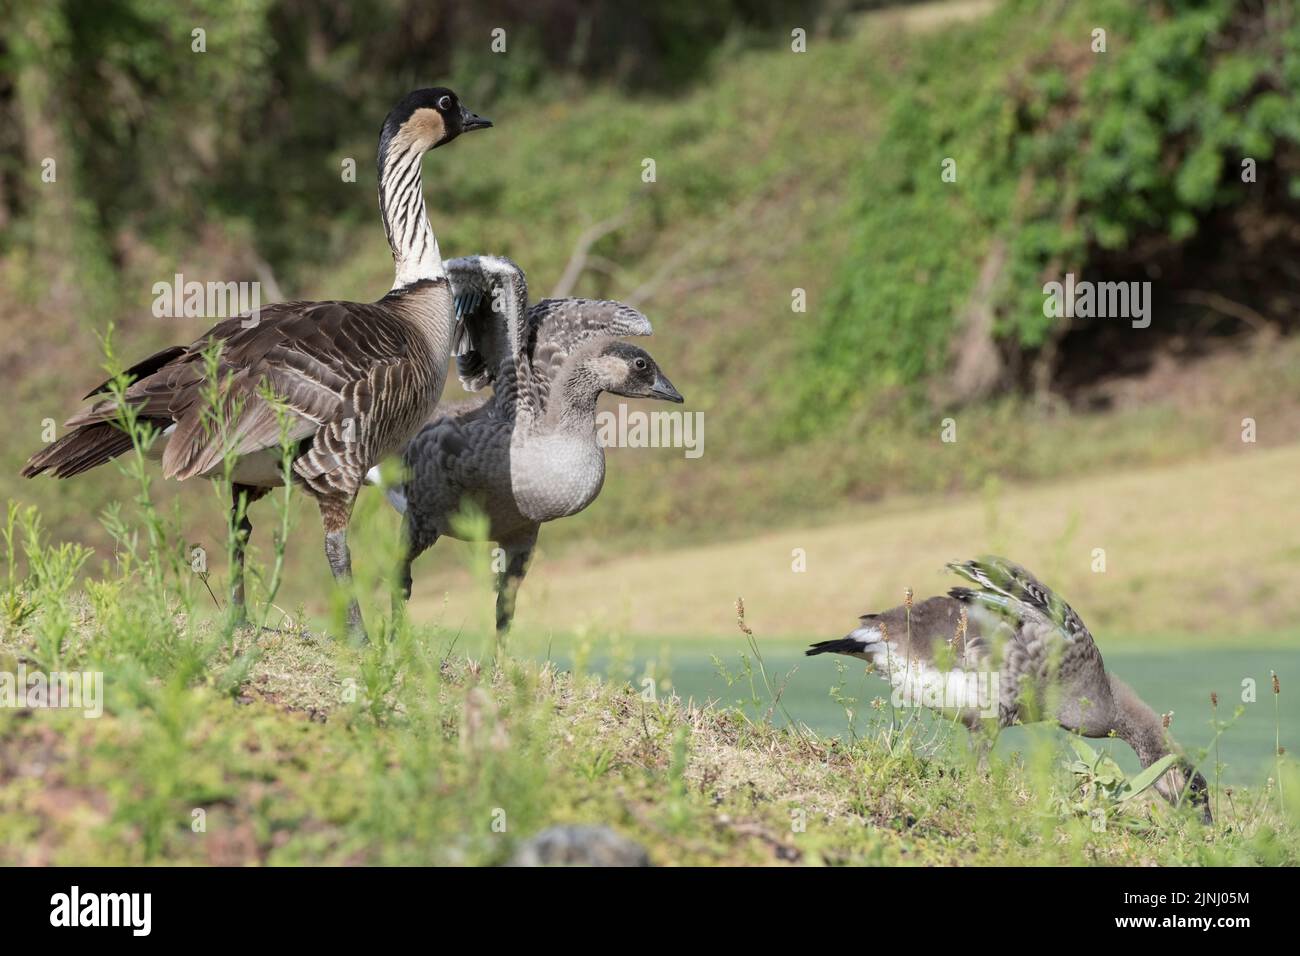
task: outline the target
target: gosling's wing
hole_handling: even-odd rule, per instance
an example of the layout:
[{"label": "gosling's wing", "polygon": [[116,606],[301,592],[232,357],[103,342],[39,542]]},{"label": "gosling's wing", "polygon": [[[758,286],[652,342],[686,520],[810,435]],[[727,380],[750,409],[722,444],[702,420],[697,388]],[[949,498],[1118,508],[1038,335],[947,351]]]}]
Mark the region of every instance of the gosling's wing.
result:
[{"label": "gosling's wing", "polygon": [[952,588],[948,594],[955,599],[990,609],[1023,625],[1041,623],[1051,625],[1068,643],[1095,645],[1095,641],[1090,631],[1072,607],[1025,568],[1004,558],[985,556],[974,560],[948,564],[947,568],[976,584],[976,588]]},{"label": "gosling's wing", "polygon": [[648,336],[654,331],[648,318],[636,309],[618,301],[578,298],[543,300],[530,307],[527,314],[528,350],[535,389],[542,406],[546,404],[550,386],[567,358],[583,344],[598,337]]},{"label": "gosling's wing", "polygon": [[1027,701],[1035,700],[1033,720],[1054,709],[1059,714],[1084,705],[1081,701],[1097,702],[1108,690],[1104,663],[1093,636],[1076,612],[1059,596],[1020,565],[1002,558],[990,556],[947,566],[978,586],[974,588],[953,588],[949,595],[977,609],[986,609],[1000,616],[1011,636],[1002,647],[1002,682],[1000,695],[1003,720],[1025,719],[1024,707]]},{"label": "gosling's wing", "polygon": [[527,349],[527,285],[525,273],[507,257],[476,255],[449,260],[443,263],[451,283],[457,321],[453,338],[453,348],[462,385],[469,391],[476,391],[497,380],[505,366],[507,378],[517,375],[520,357]]}]

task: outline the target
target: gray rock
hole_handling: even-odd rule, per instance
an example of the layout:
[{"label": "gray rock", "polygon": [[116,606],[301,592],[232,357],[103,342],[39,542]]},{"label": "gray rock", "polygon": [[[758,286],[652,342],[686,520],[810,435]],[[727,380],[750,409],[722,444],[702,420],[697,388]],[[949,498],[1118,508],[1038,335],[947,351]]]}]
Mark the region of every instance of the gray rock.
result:
[{"label": "gray rock", "polygon": [[592,866],[625,867],[651,865],[648,853],[641,845],[605,826],[577,825],[558,825],[546,829],[529,839],[517,851],[508,865],[515,866]]}]

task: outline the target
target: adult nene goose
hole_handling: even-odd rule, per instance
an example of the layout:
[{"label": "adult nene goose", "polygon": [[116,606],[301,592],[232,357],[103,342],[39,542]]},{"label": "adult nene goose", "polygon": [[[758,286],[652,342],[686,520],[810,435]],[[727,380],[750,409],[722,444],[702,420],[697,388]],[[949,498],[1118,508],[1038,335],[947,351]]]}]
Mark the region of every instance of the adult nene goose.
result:
[{"label": "adult nene goose", "polygon": [[[234,456],[231,503],[238,529],[231,601],[243,611],[243,551],[251,531],[246,506],[282,483],[280,423],[265,386],[288,410],[293,479],[318,501],[324,526],[326,554],[335,578],[345,584],[352,575],[346,533],[355,498],[369,467],[400,448],[434,412],[445,381],[455,318],[449,284],[426,213],[421,176],[422,156],[465,132],[493,125],[463,106],[451,89],[433,88],[411,92],[388,115],[381,130],[377,158],[380,210],[397,271],[392,289],[376,303],[286,302],[219,323],[191,345],[169,347],[130,367],[124,398],[140,419],[161,433],[150,447],[151,456],[161,460],[165,478],[220,477],[226,455]],[[22,471],[27,478],[48,471],[60,478],[77,475],[132,449],[132,437],[120,426],[122,411],[104,383],[85,397],[96,401],[66,422],[72,431],[33,456]],[[219,343],[218,386],[226,420],[223,428],[213,428],[204,352]],[[360,608],[352,595],[348,610],[348,629],[364,637]]]},{"label": "adult nene goose", "polygon": [[[1093,739],[1115,735],[1132,746],[1144,768],[1178,749],[1167,733],[1160,717],[1125,684],[1107,670],[1091,633],[1070,606],[1022,567],[1003,558],[987,557],[947,567],[975,584],[976,588],[954,587],[947,594],[860,618],[860,626],[844,638],[812,644],[806,654],[838,653],[868,660],[909,700],[943,699],[973,729],[980,727],[983,701],[976,700],[977,674],[997,674],[996,705],[998,726],[1054,718],[1063,728]],[[1207,784],[1182,758],[1155,783],[1163,797],[1176,803],[1185,787],[1208,821]]]},{"label": "adult nene goose", "polygon": [[642,313],[615,301],[580,299],[544,300],[528,308],[525,274],[509,259],[483,256],[456,259],[446,263],[464,333],[458,365],[462,382],[472,392],[492,383],[492,398],[434,418],[409,442],[403,453],[405,472],[402,487],[388,490],[388,498],[404,516],[405,553],[400,581],[406,598],[411,594],[411,563],[441,536],[462,537],[456,518],[470,502],[488,516],[489,535],[505,552],[497,580],[496,624],[499,633],[508,629],[541,523],[579,513],[595,499],[603,483],[605,463],[594,422],[600,392],[678,402],[684,401],[647,352],[613,337],[650,335],[652,326]]}]

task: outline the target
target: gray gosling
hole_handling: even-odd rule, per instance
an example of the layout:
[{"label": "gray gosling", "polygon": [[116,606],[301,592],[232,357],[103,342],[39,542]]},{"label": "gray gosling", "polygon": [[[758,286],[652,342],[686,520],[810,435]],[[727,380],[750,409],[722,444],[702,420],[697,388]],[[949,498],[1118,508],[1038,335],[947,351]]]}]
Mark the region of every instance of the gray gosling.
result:
[{"label": "gray gosling", "polygon": [[[680,403],[684,399],[645,350],[614,337],[651,334],[650,322],[639,311],[615,301],[582,299],[545,300],[529,307],[524,272],[506,258],[481,256],[453,260],[446,263],[464,333],[456,360],[462,382],[470,391],[493,385],[492,397],[440,412],[404,448],[402,485],[385,489],[388,499],[403,516],[404,554],[398,579],[403,597],[411,596],[411,563],[441,537],[465,538],[466,532],[458,519],[469,505],[487,517],[489,538],[501,547],[497,573],[496,629],[503,634],[512,622],[517,592],[527,571],[541,524],[581,512],[599,495],[605,475],[605,456],[595,430],[596,404],[601,392]],[[367,479],[380,484],[378,468]]]},{"label": "gray gosling", "polygon": [[[946,566],[976,586],[952,588],[948,594],[860,617],[860,626],[843,638],[813,644],[805,654],[838,653],[870,661],[907,700],[941,701],[973,730],[983,727],[983,717],[996,703],[997,727],[1053,719],[1066,730],[1091,738],[1116,736],[1132,746],[1144,769],[1172,752],[1181,757],[1154,785],[1164,798],[1176,804],[1184,792],[1210,822],[1206,780],[1186,760],[1170,737],[1162,720],[1129,686],[1107,671],[1091,633],[1071,607],[1024,568],[1005,559],[991,556]],[[978,699],[980,674],[996,674],[996,701]]]}]

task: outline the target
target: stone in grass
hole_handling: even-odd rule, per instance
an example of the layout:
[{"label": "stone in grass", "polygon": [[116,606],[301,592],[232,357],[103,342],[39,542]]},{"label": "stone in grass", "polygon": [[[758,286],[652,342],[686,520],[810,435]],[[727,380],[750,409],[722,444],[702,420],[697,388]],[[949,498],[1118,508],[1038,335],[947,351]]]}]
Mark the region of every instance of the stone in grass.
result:
[{"label": "stone in grass", "polygon": [[543,830],[525,842],[510,860],[510,866],[594,866],[617,867],[651,866],[648,853],[641,845],[604,826],[578,825],[557,825]]}]

